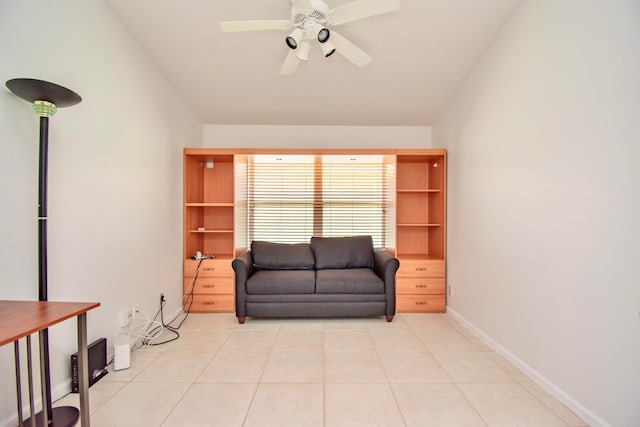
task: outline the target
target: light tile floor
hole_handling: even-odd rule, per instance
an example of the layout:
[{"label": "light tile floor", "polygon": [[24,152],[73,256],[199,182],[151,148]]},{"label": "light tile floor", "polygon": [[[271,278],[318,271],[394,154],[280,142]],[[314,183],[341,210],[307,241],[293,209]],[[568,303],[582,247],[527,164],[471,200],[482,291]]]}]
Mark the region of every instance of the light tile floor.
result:
[{"label": "light tile floor", "polygon": [[[190,314],[180,331],[180,340],[161,346],[134,350],[130,369],[112,372],[90,388],[91,425],[96,427],[147,426],[175,427],[180,426],[293,426],[297,427],[316,426],[453,426],[586,426],[584,422],[503,358],[489,349],[450,317],[440,314],[398,314],[390,324],[382,318],[363,319],[273,320],[248,319],[246,324],[239,326],[233,314]],[[78,396],[74,393],[58,401],[56,405],[77,404]]]}]

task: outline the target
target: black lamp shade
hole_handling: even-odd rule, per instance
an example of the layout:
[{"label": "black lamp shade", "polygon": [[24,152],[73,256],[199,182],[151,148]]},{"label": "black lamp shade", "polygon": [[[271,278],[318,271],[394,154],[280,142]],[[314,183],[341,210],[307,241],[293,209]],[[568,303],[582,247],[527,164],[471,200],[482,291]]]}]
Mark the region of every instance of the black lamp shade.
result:
[{"label": "black lamp shade", "polygon": [[14,94],[27,101],[33,103],[36,101],[46,101],[51,103],[60,108],[72,106],[82,101],[82,98],[75,92],[62,86],[49,82],[35,79],[25,78],[19,78],[7,81],[6,85]]}]

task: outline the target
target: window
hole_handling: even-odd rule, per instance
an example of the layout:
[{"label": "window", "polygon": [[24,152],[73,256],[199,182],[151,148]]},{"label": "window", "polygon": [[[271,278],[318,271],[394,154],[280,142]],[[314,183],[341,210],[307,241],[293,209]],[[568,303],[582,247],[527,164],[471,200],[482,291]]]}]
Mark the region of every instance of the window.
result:
[{"label": "window", "polygon": [[394,162],[387,155],[254,155],[249,158],[247,173],[247,246],[253,239],[285,243],[308,242],[311,236],[329,236],[372,235],[375,247],[388,247],[391,233],[393,209],[390,205],[395,184],[393,180]]},{"label": "window", "polygon": [[271,155],[255,155],[249,160],[248,175],[248,244],[253,240],[260,240],[285,243],[297,243],[309,240],[314,231],[314,205],[315,189],[314,156],[302,155],[275,156]]}]

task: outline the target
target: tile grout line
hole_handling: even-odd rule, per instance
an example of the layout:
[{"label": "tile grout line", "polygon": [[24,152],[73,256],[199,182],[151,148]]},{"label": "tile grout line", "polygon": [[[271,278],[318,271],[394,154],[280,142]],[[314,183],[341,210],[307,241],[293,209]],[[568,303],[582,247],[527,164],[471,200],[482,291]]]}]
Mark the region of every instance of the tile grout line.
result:
[{"label": "tile grout line", "polygon": [[455,382],[454,381],[454,385],[458,391],[473,410],[485,424],[486,426],[490,425],[488,421],[484,418],[476,406],[469,399],[463,391],[459,386],[459,383]]},{"label": "tile grout line", "polygon": [[403,422],[405,427],[409,425],[406,418],[393,387],[388,374],[387,369],[386,370],[383,361],[382,363],[382,358],[380,354],[380,350],[376,347],[371,333],[369,330],[369,335],[379,360],[387,382],[386,383],[391,392],[397,409]]},{"label": "tile grout line", "polygon": [[242,422],[242,426],[245,426],[250,412],[253,405],[259,388],[261,384],[263,384],[262,380],[264,376],[266,369],[271,358],[274,347],[278,337],[279,337],[282,330],[281,325],[278,326],[277,332],[272,343],[269,351],[269,355],[266,360],[262,370],[261,374],[257,381],[256,386],[253,393]]},{"label": "tile grout line", "polygon": [[322,374],[323,400],[323,416],[322,423],[323,427],[327,427],[327,398],[326,375],[326,363],[325,340],[325,332],[324,325],[323,323],[322,334],[322,370],[323,370]]}]

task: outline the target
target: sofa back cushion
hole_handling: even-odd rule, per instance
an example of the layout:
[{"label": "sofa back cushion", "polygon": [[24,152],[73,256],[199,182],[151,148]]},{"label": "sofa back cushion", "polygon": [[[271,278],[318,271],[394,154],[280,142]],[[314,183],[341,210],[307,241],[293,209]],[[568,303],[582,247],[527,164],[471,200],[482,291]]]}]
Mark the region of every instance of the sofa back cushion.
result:
[{"label": "sofa back cushion", "polygon": [[313,270],[315,265],[315,260],[309,244],[305,243],[295,244],[287,244],[259,241],[253,241],[251,244],[251,250],[253,259],[253,263],[256,268],[274,270]]},{"label": "sofa back cushion", "polygon": [[352,237],[312,237],[310,245],[315,257],[315,263],[316,269],[334,269],[357,268],[373,268],[374,264],[374,257],[373,242],[371,236],[354,236]]}]

